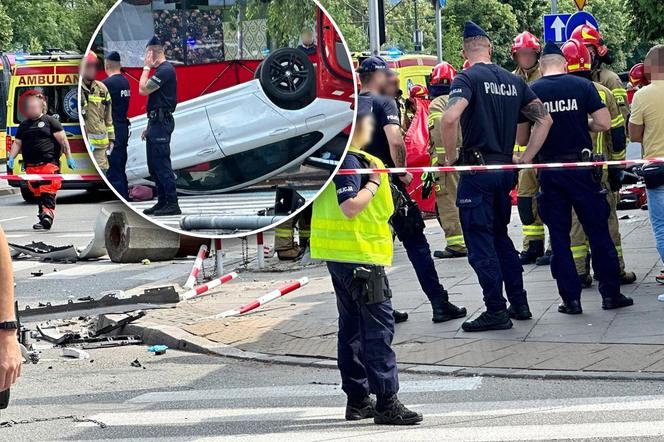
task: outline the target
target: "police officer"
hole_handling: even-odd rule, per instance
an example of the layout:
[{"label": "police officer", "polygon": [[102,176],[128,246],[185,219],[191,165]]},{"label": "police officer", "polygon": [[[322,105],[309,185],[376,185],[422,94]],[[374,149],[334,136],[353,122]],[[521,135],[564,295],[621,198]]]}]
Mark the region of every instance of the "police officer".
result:
[{"label": "police officer", "polygon": [[[441,173],[435,186],[436,204],[438,219],[445,234],[446,246],[444,250],[438,250],[434,252],[434,256],[441,259],[467,256],[467,251],[456,205],[456,199],[459,176],[457,172]],[[442,141],[442,126],[441,121],[449,99],[450,86],[458,71],[450,64],[443,62],[434,67],[430,81],[429,94],[432,100],[429,110],[430,151],[433,166],[445,163],[445,148]],[[461,138],[453,149],[461,148]]]},{"label": "police officer", "polygon": [[[541,193],[537,196],[540,215],[549,228],[553,251],[551,273],[556,280],[562,301],[557,311],[567,314],[579,314],[583,312],[580,301],[581,285],[574,263],[570,246],[571,212],[573,208],[588,237],[593,258],[593,264],[603,300],[602,309],[612,309],[633,305],[633,300],[620,294],[620,272],[618,256],[608,228],[609,207],[601,183],[601,168],[599,176],[591,168],[562,170],[544,169],[540,172]],[[540,162],[576,162],[591,156],[593,146],[589,131],[602,132],[611,129],[611,117],[592,82],[566,73],[567,62],[559,47],[550,41],[544,49],[541,62],[543,77],[531,86],[551,114],[554,122],[539,155]],[[520,127],[520,140],[525,131]]]},{"label": "police officer", "polygon": [[129,82],[125,76],[121,73],[121,59],[119,53],[114,51],[109,54],[105,60],[105,69],[107,77],[103,82],[107,88],[111,98],[112,106],[112,118],[115,135],[115,141],[109,157],[109,168],[107,172],[107,178],[113,187],[123,198],[128,199],[128,186],[126,173],[127,149],[130,125],[127,115],[130,99],[130,87]]},{"label": "police officer", "polygon": [[[158,201],[156,205],[143,211],[148,215],[160,216],[179,215],[181,211],[178,202],[174,173],[172,168],[170,156],[170,142],[175,123],[173,116],[177,103],[177,81],[175,69],[171,63],[166,60],[163,46],[159,38],[155,36],[148,42],[143,71],[139,83],[139,94],[148,97],[147,106],[148,125],[141,137],[146,143],[148,170],[155,181]],[[153,76],[148,75],[153,68],[155,69]]]},{"label": "police officer", "polygon": [[[428,242],[424,233],[424,223],[421,212],[416,203],[409,198],[406,187],[412,180],[412,174],[406,173],[393,179],[394,192],[398,192],[401,203],[392,219],[392,225],[398,238],[402,242],[422,288],[431,303],[433,312],[432,320],[437,323],[464,317],[466,313],[465,307],[458,307],[449,302],[448,293],[441,284],[435,267]],[[358,68],[362,88],[360,96],[370,97],[373,101],[373,114],[378,126],[366,151],[378,158],[389,167],[406,167],[405,146],[401,131],[400,116],[394,98],[383,94],[384,89],[393,76],[385,60],[377,56],[372,56],[364,60]],[[407,313],[397,312],[397,323],[407,319]]]},{"label": "police officer", "polygon": [[[373,417],[376,424],[411,425],[422,421],[422,415],[403,406],[396,396],[399,388],[396,357],[391,345],[394,334],[394,321],[389,284],[383,268],[392,264],[393,242],[389,221],[394,209],[388,175],[377,174],[336,176],[314,203],[312,220],[311,257],[326,261],[336,295],[339,315],[338,348],[338,365],[342,380],[342,389],[347,394],[346,420],[357,420]],[[374,126],[371,109],[372,101],[370,97],[360,97],[358,101],[357,121],[348,154],[341,165],[342,169],[376,167],[385,167],[379,159],[362,150],[370,142]],[[376,394],[376,402],[368,395]]]},{"label": "police officer", "polygon": [[[531,161],[546,136],[551,120],[542,104],[523,80],[491,62],[492,44],[486,33],[473,22],[466,22],[464,30],[463,51],[472,66],[457,75],[452,84],[448,103],[442,122],[444,147],[455,146],[458,139],[458,127],[460,121],[463,136],[460,158],[464,164],[512,164],[517,125],[522,116],[534,122],[533,137],[519,161]],[[532,317],[523,285],[522,266],[507,229],[511,215],[511,202],[510,193],[516,179],[514,171],[497,171],[475,174],[461,174],[457,195],[457,203],[470,263],[477,275],[482,289],[487,310],[473,320],[465,322],[462,327],[466,332],[505,329],[513,327],[511,319],[525,320]],[[457,149],[445,149],[446,166],[457,162]],[[503,295],[503,285],[510,303],[509,310]]]},{"label": "police officer", "polygon": [[[626,136],[625,121],[619,109],[617,102],[609,89],[597,82],[592,82],[610,113],[611,121],[611,127],[609,131],[596,133],[591,132],[593,151],[597,159],[608,160],[616,160],[615,155],[623,155],[626,144]],[[609,230],[619,258],[622,285],[634,283],[636,279],[635,273],[626,271],[622,250],[622,242],[617,213],[617,208],[622,177],[622,169],[613,167],[605,170],[602,176],[602,185],[607,193],[607,199],[610,208],[609,217]],[[573,256],[578,273],[584,288],[592,286],[592,279],[589,268],[590,260],[589,249],[586,236],[576,214],[573,213],[571,236],[571,247]],[[591,57],[587,48],[580,42],[576,40],[569,40],[560,48],[567,60],[567,70],[570,74],[591,80]]]},{"label": "police officer", "polygon": [[296,48],[303,52],[308,56],[316,55],[317,51],[317,45],[315,44],[315,40],[314,33],[310,30],[306,30],[301,33],[301,44]]}]

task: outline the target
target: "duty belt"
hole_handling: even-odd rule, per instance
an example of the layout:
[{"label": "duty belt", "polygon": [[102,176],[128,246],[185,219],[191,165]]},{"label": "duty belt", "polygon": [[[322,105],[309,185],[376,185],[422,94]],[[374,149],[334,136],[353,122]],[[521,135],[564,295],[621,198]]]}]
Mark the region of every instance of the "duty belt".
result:
[{"label": "duty belt", "polygon": [[167,118],[172,117],[172,112],[168,109],[163,108],[159,108],[154,110],[148,111],[147,115],[148,119],[153,120],[163,120]]}]

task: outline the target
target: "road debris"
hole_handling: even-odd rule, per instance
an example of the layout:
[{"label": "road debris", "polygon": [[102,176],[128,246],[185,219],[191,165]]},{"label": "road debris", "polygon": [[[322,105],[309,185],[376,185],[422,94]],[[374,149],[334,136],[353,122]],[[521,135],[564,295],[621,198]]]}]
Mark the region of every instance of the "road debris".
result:
[{"label": "road debris", "polygon": [[168,349],[168,346],[164,345],[154,345],[147,348],[148,352],[154,353],[155,356],[159,356],[165,354]]},{"label": "road debris", "polygon": [[143,366],[138,359],[136,359],[130,363],[131,366],[137,368],[141,368],[145,369],[147,368]]},{"label": "road debris", "polygon": [[77,348],[69,347],[63,347],[62,350],[62,356],[64,357],[78,359],[89,359],[91,355],[87,352]]},{"label": "road debris", "polygon": [[19,252],[18,257],[21,255],[26,255],[30,257],[37,258],[42,261],[73,263],[78,260],[78,253],[73,245],[59,246],[48,245],[42,242],[34,242],[34,241],[26,245],[22,245],[11,243],[9,244],[12,249]]}]

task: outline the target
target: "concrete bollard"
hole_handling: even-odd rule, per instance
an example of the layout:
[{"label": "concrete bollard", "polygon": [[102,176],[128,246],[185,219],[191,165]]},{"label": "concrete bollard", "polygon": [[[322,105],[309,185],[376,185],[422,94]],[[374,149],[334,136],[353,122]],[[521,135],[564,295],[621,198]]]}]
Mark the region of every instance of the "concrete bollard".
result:
[{"label": "concrete bollard", "polygon": [[159,227],[131,212],[126,212],[113,212],[108,219],[104,233],[106,249],[111,260],[117,263],[138,263],[146,259],[152,261],[164,261],[174,259],[180,247],[180,235]]}]

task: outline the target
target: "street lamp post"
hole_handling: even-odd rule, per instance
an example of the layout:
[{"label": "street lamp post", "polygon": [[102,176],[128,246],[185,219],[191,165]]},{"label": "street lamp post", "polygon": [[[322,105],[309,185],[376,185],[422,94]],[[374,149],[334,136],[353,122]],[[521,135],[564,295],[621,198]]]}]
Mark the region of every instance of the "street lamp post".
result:
[{"label": "street lamp post", "polygon": [[442,9],[440,1],[435,1],[435,10],[436,32],[436,44],[438,64],[443,61],[442,33]]},{"label": "street lamp post", "polygon": [[380,24],[379,15],[379,9],[378,0],[368,0],[369,30],[369,36],[370,50],[373,55],[378,55],[380,50],[380,39],[379,22]]}]

